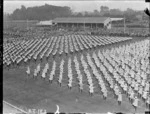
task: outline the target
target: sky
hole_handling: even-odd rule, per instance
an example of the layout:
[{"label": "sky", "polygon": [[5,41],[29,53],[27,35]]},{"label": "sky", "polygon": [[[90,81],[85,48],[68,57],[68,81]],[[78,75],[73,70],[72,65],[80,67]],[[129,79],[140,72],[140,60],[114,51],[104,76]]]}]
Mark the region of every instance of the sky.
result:
[{"label": "sky", "polygon": [[88,1],[82,0],[75,0],[71,1],[63,0],[54,0],[56,1],[49,0],[51,1],[47,0],[48,1],[34,0],[4,0],[3,6],[4,10],[3,11],[7,13],[13,13],[14,10],[18,8],[21,8],[21,5],[24,5],[25,7],[29,7],[45,5],[46,4],[60,6],[68,6],[75,12],[79,12],[88,11],[93,12],[91,11],[96,10],[100,11],[100,6],[107,6],[111,9],[116,8],[116,9],[125,10],[128,8],[131,8],[135,10],[143,10],[147,7],[148,9],[150,5],[149,3],[145,3],[145,0],[114,0],[86,0]]}]

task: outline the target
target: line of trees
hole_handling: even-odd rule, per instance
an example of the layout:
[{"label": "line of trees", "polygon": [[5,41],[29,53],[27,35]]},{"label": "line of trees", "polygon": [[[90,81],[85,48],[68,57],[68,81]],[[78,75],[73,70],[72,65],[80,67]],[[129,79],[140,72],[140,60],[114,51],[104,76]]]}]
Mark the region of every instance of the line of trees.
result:
[{"label": "line of trees", "polygon": [[5,19],[18,20],[49,20],[53,19],[57,17],[68,17],[72,16],[79,17],[90,17],[95,16],[100,17],[98,16],[113,17],[122,17],[123,19],[124,15],[128,20],[137,20],[141,18],[141,20],[145,19],[147,20],[148,18],[143,11],[136,11],[130,8],[129,7],[126,11],[122,11],[119,9],[108,9],[110,8],[106,6],[102,6],[101,5],[100,10],[101,11],[95,10],[92,12],[80,12],[76,13],[72,11],[70,7],[65,6],[63,7],[59,6],[55,6],[46,4],[45,5],[36,7],[30,7],[26,8],[26,7],[22,5],[20,9],[16,9],[13,13],[8,15],[9,14],[4,14],[4,21]]},{"label": "line of trees", "polygon": [[80,12],[75,15],[80,17],[81,16],[89,17],[94,16],[99,16],[97,17],[102,16],[114,18],[124,18],[124,17],[128,20],[134,20],[132,21],[143,20],[148,20],[148,16],[145,16],[147,15],[143,12],[145,11],[136,11],[130,8],[128,8],[124,11],[122,11],[119,9],[108,9],[110,8],[106,6],[102,6],[101,5],[100,10],[101,11],[95,10],[92,12],[87,12],[87,11],[80,13],[82,12]]},{"label": "line of trees", "polygon": [[26,7],[22,5],[21,8],[22,9],[16,9],[13,13],[9,15],[9,18],[13,20],[28,20],[26,19],[31,20],[48,20],[52,19],[56,17],[63,17],[70,16],[72,13],[72,9],[71,11],[70,7],[65,6],[65,7],[56,6],[45,4],[45,5],[37,7],[30,7],[26,8]]}]

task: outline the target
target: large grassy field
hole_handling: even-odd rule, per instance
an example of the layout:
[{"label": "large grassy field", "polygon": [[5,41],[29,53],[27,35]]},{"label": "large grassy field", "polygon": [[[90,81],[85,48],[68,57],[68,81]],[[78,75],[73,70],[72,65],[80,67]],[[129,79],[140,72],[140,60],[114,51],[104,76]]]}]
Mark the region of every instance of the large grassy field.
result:
[{"label": "large grassy field", "polygon": [[[45,109],[49,112],[53,112],[56,111],[56,104],[60,106],[60,111],[63,112],[92,112],[96,113],[117,112],[122,112],[131,113],[135,112],[133,107],[125,95],[123,95],[123,101],[121,105],[118,105],[117,101],[114,97],[111,91],[108,92],[108,96],[106,100],[104,100],[102,94],[98,88],[95,89],[96,93],[92,96],[90,96],[88,92],[88,88],[86,84],[88,82],[87,81],[84,75],[85,82],[84,80],[84,92],[80,93],[78,88],[75,70],[74,65],[72,65],[73,73],[73,87],[70,91],[67,86],[67,62],[64,64],[63,83],[61,87],[60,87],[56,80],[58,78],[59,74],[59,67],[61,59],[57,56],[55,59],[57,63],[56,72],[53,83],[51,84],[48,80],[48,75],[45,80],[41,78],[40,74],[37,79],[34,79],[32,75],[29,77],[27,77],[26,72],[26,65],[22,64],[18,69],[16,66],[11,66],[14,68],[7,70],[9,69],[3,69],[3,99],[6,101],[19,107],[24,107],[32,109],[34,108],[37,109]],[[50,70],[52,68],[52,64],[53,60],[51,57],[48,61],[44,59],[42,62],[39,60],[35,62],[31,61],[28,63],[31,69],[33,75],[33,70],[37,65],[40,61],[41,62],[41,66],[44,67],[45,63],[48,62],[50,66]],[[144,113],[147,109],[145,108],[145,104],[141,101],[140,100],[139,106],[136,111],[136,112],[140,113]],[[72,58],[76,55],[79,60],[80,54],[81,53],[79,53],[71,55],[67,55],[69,56],[63,55],[62,57],[65,61],[69,60],[68,59],[68,56],[71,57]],[[94,50],[97,52],[99,49],[87,50],[89,51],[84,51],[84,53],[89,53],[93,51]],[[111,47],[113,46],[112,44]],[[81,67],[81,62],[80,65]]]}]

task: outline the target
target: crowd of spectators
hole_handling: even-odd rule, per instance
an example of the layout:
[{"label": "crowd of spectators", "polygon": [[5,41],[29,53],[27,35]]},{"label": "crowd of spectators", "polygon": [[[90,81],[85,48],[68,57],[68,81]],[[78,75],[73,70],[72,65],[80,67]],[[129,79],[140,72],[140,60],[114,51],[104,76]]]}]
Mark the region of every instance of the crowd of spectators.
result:
[{"label": "crowd of spectators", "polygon": [[17,38],[24,39],[31,39],[44,38],[48,38],[52,36],[60,36],[64,35],[79,34],[79,35],[82,34],[82,35],[85,34],[97,35],[112,36],[116,36],[133,37],[146,37],[150,36],[149,30],[147,29],[142,29],[136,28],[138,29],[131,28],[133,29],[126,28],[124,32],[124,28],[120,28],[104,29],[97,29],[81,28],[56,28],[56,27],[48,29],[43,28],[39,28],[37,27],[35,28],[31,28],[27,30],[27,29],[20,28],[16,28],[5,30],[4,29],[3,36],[4,38],[9,39],[9,38],[14,39],[19,39]]}]

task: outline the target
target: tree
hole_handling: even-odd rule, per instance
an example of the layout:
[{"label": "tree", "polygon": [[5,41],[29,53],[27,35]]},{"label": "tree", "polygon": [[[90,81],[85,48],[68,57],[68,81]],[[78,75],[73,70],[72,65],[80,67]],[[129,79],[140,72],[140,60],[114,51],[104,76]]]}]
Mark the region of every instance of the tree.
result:
[{"label": "tree", "polygon": [[25,19],[32,20],[49,20],[53,19],[57,17],[64,17],[71,16],[72,14],[72,9],[71,11],[70,7],[62,7],[56,6],[45,4],[46,5],[35,7],[30,7],[26,8],[26,7],[22,5],[20,9],[16,9],[11,15],[11,18],[15,20],[27,20]]},{"label": "tree", "polygon": [[94,10],[93,14],[94,12],[94,16],[98,16],[100,14],[98,10]]},{"label": "tree", "polygon": [[106,6],[101,6],[100,9],[100,13],[101,15],[108,14],[109,14],[109,8]]},{"label": "tree", "polygon": [[75,16],[79,17],[83,17],[82,13],[80,12]]},{"label": "tree", "polygon": [[123,14],[123,12],[121,10],[117,9],[110,9],[110,15],[113,16],[122,16]]},{"label": "tree", "polygon": [[134,9],[129,8],[128,7],[126,11],[124,11],[124,16],[129,20],[133,20],[131,21],[137,20],[136,15],[137,14],[136,11],[132,10]]}]

